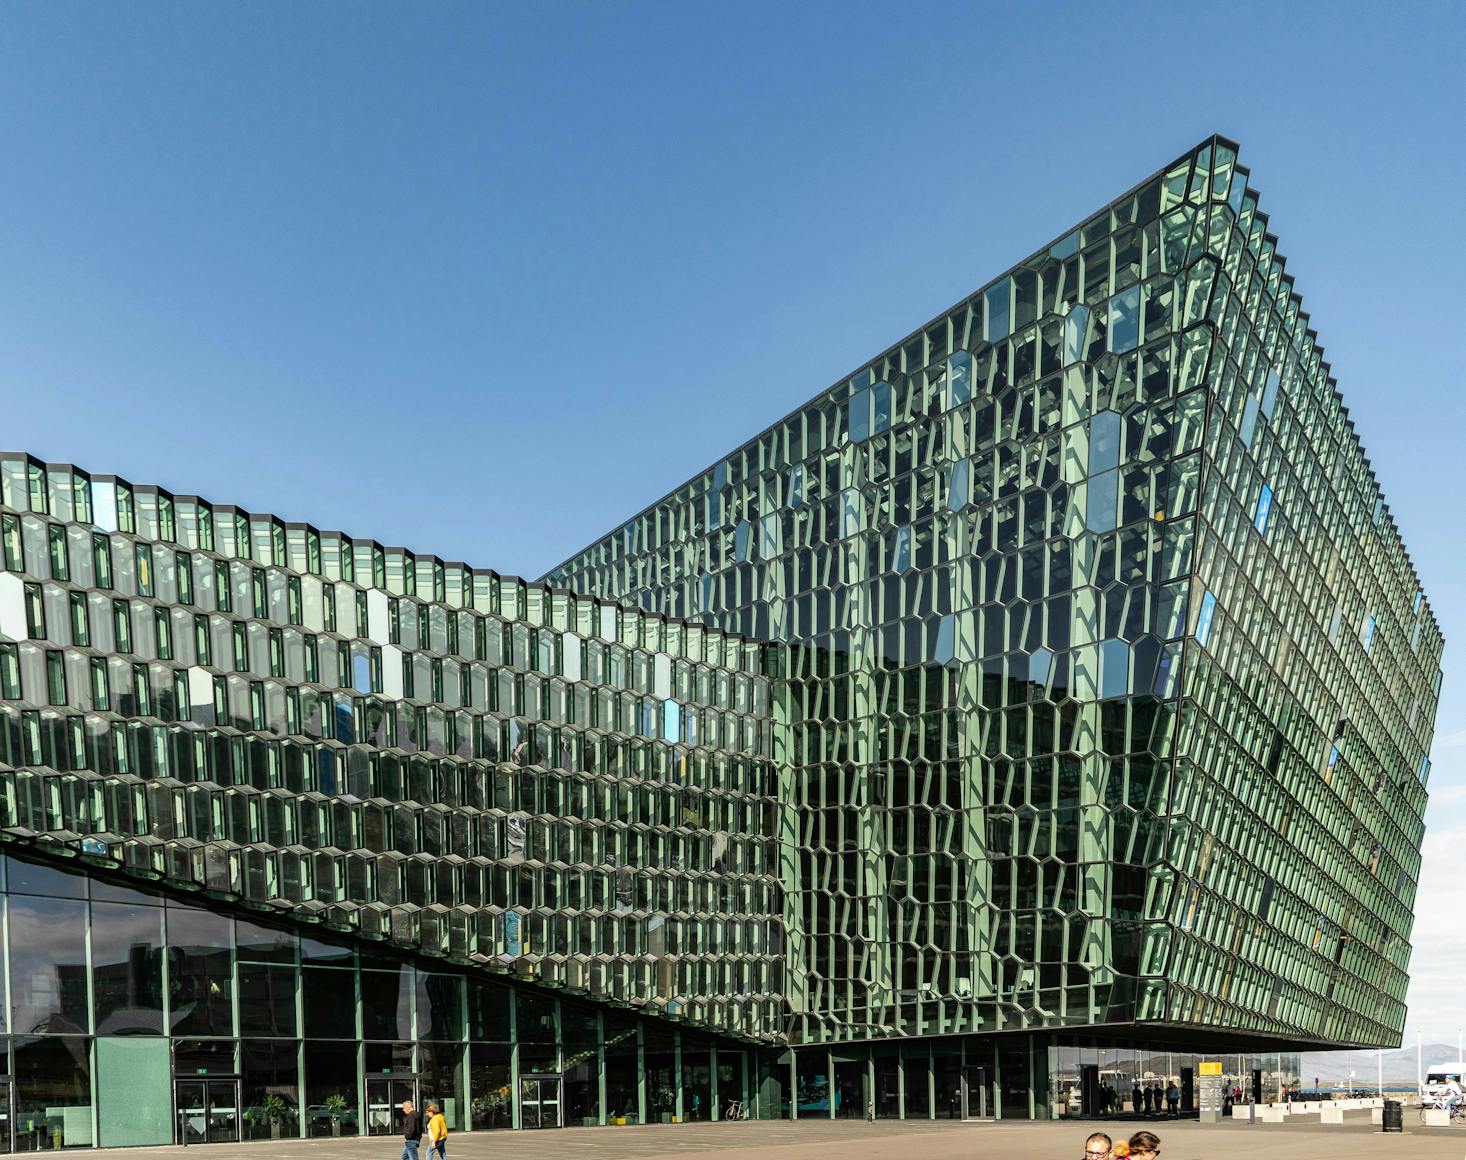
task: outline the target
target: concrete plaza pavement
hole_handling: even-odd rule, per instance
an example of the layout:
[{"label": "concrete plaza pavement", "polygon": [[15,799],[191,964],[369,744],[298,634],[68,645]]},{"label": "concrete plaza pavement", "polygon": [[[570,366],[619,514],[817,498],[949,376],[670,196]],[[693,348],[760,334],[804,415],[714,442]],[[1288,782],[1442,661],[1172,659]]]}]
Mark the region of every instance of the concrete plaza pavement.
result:
[{"label": "concrete plaza pavement", "polygon": [[[507,1154],[522,1154],[536,1160],[651,1160],[674,1155],[699,1155],[718,1160],[811,1160],[852,1156],[868,1160],[984,1160],[988,1157],[1077,1160],[1088,1131],[1102,1129],[1119,1138],[1143,1126],[1131,1121],[1107,1125],[1095,1122],[802,1121],[730,1123],[453,1134],[449,1143],[450,1160],[500,1160]],[[1302,1123],[1202,1125],[1189,1121],[1148,1124],[1161,1137],[1164,1160],[1206,1160],[1261,1152],[1295,1160],[1373,1160],[1384,1156],[1426,1160],[1461,1160],[1466,1153],[1466,1127],[1427,1129],[1415,1125],[1415,1110],[1406,1109],[1404,1134],[1384,1134],[1364,1121],[1336,1127]],[[365,1139],[267,1140],[233,1144],[105,1149],[84,1154],[111,1160],[159,1158],[203,1160],[400,1160],[401,1138],[373,1137]]]}]

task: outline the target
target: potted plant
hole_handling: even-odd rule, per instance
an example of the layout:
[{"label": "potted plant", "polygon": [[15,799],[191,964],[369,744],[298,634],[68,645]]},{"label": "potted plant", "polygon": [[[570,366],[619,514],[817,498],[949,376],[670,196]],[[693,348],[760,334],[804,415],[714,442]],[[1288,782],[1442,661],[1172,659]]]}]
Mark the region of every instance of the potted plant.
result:
[{"label": "potted plant", "polygon": [[270,1121],[271,1137],[277,1139],[282,1136],[282,1121],[288,1112],[289,1108],[287,1103],[283,1097],[277,1093],[269,1093],[264,1100],[263,1109],[265,1116]]},{"label": "potted plant", "polygon": [[344,1094],[336,1092],[326,1097],[323,1103],[324,1107],[330,1114],[332,1136],[341,1136],[341,1114],[348,1106],[348,1102]]}]

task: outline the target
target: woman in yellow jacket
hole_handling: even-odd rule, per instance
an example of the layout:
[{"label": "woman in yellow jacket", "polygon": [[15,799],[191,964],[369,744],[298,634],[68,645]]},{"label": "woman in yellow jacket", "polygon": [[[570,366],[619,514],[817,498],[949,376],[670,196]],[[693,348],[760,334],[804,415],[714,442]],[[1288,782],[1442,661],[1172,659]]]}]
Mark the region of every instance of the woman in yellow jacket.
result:
[{"label": "woman in yellow jacket", "polygon": [[426,1129],[429,1140],[428,1160],[433,1160],[436,1152],[436,1160],[447,1160],[446,1145],[448,1131],[445,1118],[436,1104],[430,1103],[427,1109],[428,1120]]}]

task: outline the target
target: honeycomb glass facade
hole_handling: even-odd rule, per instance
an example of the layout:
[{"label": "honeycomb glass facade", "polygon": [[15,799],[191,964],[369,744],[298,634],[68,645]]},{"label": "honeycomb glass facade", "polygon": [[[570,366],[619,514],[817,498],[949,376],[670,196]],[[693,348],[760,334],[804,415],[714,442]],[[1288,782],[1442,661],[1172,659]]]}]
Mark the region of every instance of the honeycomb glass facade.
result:
[{"label": "honeycomb glass facade", "polygon": [[1217,1057],[1262,1095],[1296,1079],[1298,1049],[1399,1042],[1442,640],[1233,144],[1212,138],[535,583],[16,454],[0,455],[0,799],[7,954],[0,1148],[391,1132],[393,1102],[438,1098],[456,1129],[762,1116],[1044,1116],[1094,1112],[1105,1083],[1177,1080],[1188,1107],[1196,1059]]},{"label": "honeycomb glass facade", "polygon": [[925,1035],[1075,1035],[1288,1045],[1385,1045],[1399,1040],[1442,640],[1234,144],[1212,138],[550,573],[550,582],[786,644],[768,653],[774,686],[775,752],[790,807],[782,867],[790,957],[790,1039],[797,1044]]}]

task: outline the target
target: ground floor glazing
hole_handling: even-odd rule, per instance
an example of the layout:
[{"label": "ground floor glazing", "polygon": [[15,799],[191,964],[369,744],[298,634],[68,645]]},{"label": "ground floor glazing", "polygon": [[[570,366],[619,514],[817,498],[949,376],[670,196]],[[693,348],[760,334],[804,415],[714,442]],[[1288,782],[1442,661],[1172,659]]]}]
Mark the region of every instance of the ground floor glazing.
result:
[{"label": "ground floor glazing", "polygon": [[[1045,1119],[1125,1110],[1103,1102],[1111,1089],[1127,1103],[1126,1085],[1182,1087],[1188,1111],[1198,1055],[1133,1047],[1065,1046],[1057,1035],[1021,1034],[776,1049],[718,1036],[626,1007],[596,1004],[478,969],[451,969],[363,944],[320,939],[268,912],[225,912],[186,897],[135,889],[55,866],[0,858],[0,977],[4,999],[0,1031],[0,1151],[398,1134],[402,1100],[439,1103],[453,1131],[759,1118]],[[1230,1079],[1268,1099],[1297,1082],[1297,1055],[1220,1056]]]}]

